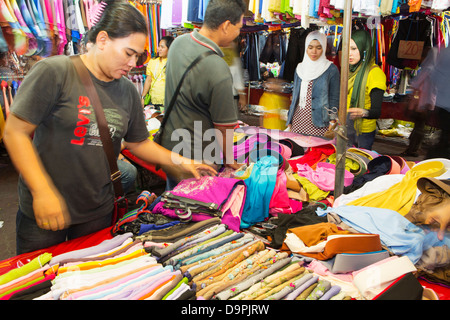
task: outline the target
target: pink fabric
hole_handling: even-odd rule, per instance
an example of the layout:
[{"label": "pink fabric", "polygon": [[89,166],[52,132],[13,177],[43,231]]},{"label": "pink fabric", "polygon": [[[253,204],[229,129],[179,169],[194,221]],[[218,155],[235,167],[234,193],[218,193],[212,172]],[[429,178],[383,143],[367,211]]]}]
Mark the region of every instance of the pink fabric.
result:
[{"label": "pink fabric", "polygon": [[410,169],[405,160],[405,159],[399,156],[389,156],[399,164],[400,168],[400,174],[406,174]]},{"label": "pink fabric", "polygon": [[313,260],[307,267],[308,270],[311,270],[316,274],[320,276],[331,276],[351,284],[353,279],[352,273],[335,274],[331,272],[328,268],[319,261],[317,260]]},{"label": "pink fabric", "polygon": [[290,205],[288,193],[286,186],[287,178],[285,173],[283,169],[279,169],[277,173],[276,182],[274,190],[269,204],[269,214],[274,215],[278,213],[282,213],[289,214],[293,213]]},{"label": "pink fabric", "polygon": [[[244,181],[238,179],[219,177],[212,177],[206,176],[199,179],[186,179],[181,181],[170,193],[177,196],[185,197],[190,199],[208,203],[216,203],[222,212],[221,223],[228,225],[230,229],[238,232],[240,228],[241,218],[246,196],[246,188],[236,188],[240,185],[246,186]],[[153,209],[153,213],[159,213],[176,219],[180,218],[173,209],[164,208],[164,201],[160,201]],[[235,204],[226,209],[224,205],[228,202],[230,197],[239,197],[242,201],[240,208]],[[202,221],[214,217],[203,214],[198,214],[194,213],[192,216],[192,221]]]},{"label": "pink fabric", "polygon": [[[308,179],[312,183],[316,185],[320,189],[326,191],[330,191],[334,190],[335,178],[335,173],[336,169],[334,164],[330,163],[319,162],[315,171],[307,164],[297,164],[297,174]],[[348,186],[352,184],[354,176],[350,171],[345,170],[344,181],[344,186]]]},{"label": "pink fabric", "polygon": [[65,45],[67,44],[66,29],[65,20],[62,1],[57,0],[53,0],[54,2],[55,11],[56,17],[56,22],[58,29],[59,35],[61,39],[58,49],[58,54],[63,54],[64,52]]},{"label": "pink fabric", "polygon": [[8,300],[14,295],[24,290],[31,288],[36,285],[37,285],[46,281],[52,280],[55,278],[55,274],[45,275],[44,279],[41,280],[28,286],[13,292],[0,298],[0,300]]},{"label": "pink fabric", "polygon": [[304,204],[300,201],[293,199],[289,199],[289,202],[293,213],[295,213],[301,210],[302,210],[302,204]]},{"label": "pink fabric", "polygon": [[92,289],[75,292],[71,294],[65,299],[72,300],[83,298],[85,296],[93,295],[99,293],[105,292],[107,290],[121,285],[139,277],[154,270],[158,268],[163,268],[160,266],[154,266],[137,272],[136,272],[126,276],[118,280],[107,284],[101,285]]},{"label": "pink fabric", "polygon": [[386,157],[389,157],[391,160],[391,168],[389,172],[386,174],[400,174],[401,169],[400,166],[400,165],[396,160],[389,156]]}]

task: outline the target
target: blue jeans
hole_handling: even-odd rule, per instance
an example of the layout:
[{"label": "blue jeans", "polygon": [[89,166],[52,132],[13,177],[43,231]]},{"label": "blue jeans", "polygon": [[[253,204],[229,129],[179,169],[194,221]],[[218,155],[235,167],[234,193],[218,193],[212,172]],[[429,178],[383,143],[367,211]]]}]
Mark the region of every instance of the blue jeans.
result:
[{"label": "blue jeans", "polygon": [[137,170],[135,166],[127,161],[121,160],[117,160],[118,169],[120,170],[121,174],[121,181],[123,189],[123,190],[125,194],[132,191],[135,191],[135,182],[137,175]]},{"label": "blue jeans", "polygon": [[347,138],[349,139],[348,144],[349,147],[355,146],[355,147],[364,149],[371,150],[375,139],[376,131],[376,130],[366,133],[360,133],[360,135],[356,135],[356,131],[354,128],[354,122],[348,116],[347,118]]},{"label": "blue jeans", "polygon": [[166,174],[166,187],[165,191],[168,191],[173,190],[180,181],[174,178],[173,178]]},{"label": "blue jeans", "polygon": [[40,228],[37,224],[34,218],[27,217],[19,208],[16,218],[16,249],[17,255],[42,249],[65,242],[66,241],[87,235],[111,226],[112,217],[112,213],[108,215],[99,218],[95,220],[80,224],[70,226],[66,229],[57,231],[45,230]]}]

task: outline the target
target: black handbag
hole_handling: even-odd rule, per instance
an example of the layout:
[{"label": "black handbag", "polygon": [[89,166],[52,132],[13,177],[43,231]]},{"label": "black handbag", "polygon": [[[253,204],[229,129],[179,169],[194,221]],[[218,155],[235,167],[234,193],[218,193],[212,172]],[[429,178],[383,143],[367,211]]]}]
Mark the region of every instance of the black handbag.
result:
[{"label": "black handbag", "polygon": [[166,123],[170,113],[173,108],[185,77],[186,77],[187,73],[199,62],[204,58],[205,58],[210,55],[215,54],[215,52],[210,50],[210,51],[205,52],[198,56],[189,66],[184,73],[177,87],[167,108],[165,108],[163,120],[162,119],[161,125],[158,131],[154,134],[153,141],[161,145],[161,141],[164,130],[164,127]]}]

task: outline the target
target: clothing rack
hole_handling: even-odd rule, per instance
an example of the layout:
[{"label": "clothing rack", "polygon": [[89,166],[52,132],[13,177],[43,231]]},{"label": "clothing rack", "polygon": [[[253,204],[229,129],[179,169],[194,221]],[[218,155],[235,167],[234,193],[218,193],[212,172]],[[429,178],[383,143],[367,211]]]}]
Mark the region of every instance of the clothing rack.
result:
[{"label": "clothing rack", "polygon": [[131,0],[131,1],[140,3],[141,4],[161,4],[162,2],[162,0]]}]

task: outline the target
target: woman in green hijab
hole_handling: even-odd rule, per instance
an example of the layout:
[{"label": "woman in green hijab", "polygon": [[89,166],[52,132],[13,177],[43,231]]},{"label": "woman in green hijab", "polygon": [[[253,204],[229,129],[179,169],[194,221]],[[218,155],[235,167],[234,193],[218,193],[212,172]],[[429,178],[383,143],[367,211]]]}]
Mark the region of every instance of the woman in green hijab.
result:
[{"label": "woman in green hijab", "polygon": [[347,125],[347,136],[349,140],[349,145],[365,149],[371,150],[374,140],[376,132],[376,120],[381,114],[381,107],[384,93],[386,89],[386,75],[375,63],[372,46],[372,39],[369,33],[364,30],[357,30],[352,32],[352,38],[350,42],[349,65],[348,99],[347,104],[348,108]]}]

